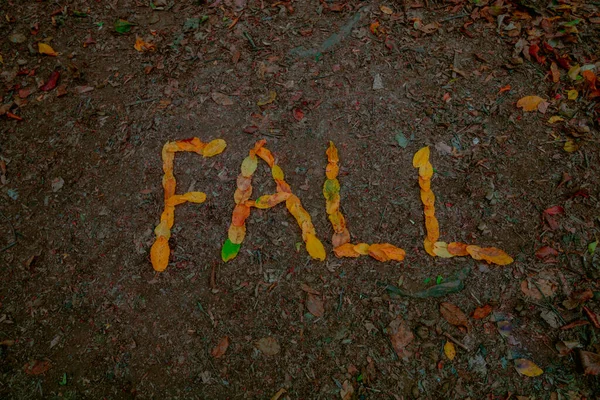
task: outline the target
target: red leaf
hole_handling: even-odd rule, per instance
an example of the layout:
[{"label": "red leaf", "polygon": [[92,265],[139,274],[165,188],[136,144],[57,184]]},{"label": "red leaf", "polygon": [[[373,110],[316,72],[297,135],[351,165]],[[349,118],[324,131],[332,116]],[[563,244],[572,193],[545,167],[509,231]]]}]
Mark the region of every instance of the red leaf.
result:
[{"label": "red leaf", "polygon": [[551,247],[547,246],[544,246],[539,249],[535,252],[536,257],[540,259],[544,259],[551,256],[553,257],[559,255],[558,251]]},{"label": "red leaf", "polygon": [[223,356],[227,350],[229,346],[230,342],[228,336],[224,336],[219,342],[216,347],[212,349],[211,354],[214,358],[219,358]]},{"label": "red leaf", "polygon": [[492,310],[491,306],[486,304],[485,306],[476,308],[473,313],[472,316],[473,319],[482,319],[489,315],[490,314]]},{"label": "red leaf", "polygon": [[558,56],[557,54],[556,59],[556,61],[559,66],[564,69],[567,70],[571,68],[571,66],[568,55],[562,56]]},{"label": "red leaf", "polygon": [[560,206],[553,206],[547,209],[543,212],[549,215],[553,215],[564,214],[564,208]]},{"label": "red leaf", "polygon": [[59,79],[60,75],[58,71],[53,71],[50,76],[49,80],[40,88],[43,91],[49,91],[55,88]]},{"label": "red leaf", "polygon": [[253,125],[252,126],[248,126],[243,129],[243,132],[248,134],[252,134],[258,131],[259,128],[257,126]]},{"label": "red leaf", "polygon": [[297,121],[301,121],[304,117],[304,113],[301,109],[297,108],[293,109],[293,115],[294,117]]},{"label": "red leaf", "polygon": [[596,314],[586,306],[583,306],[583,310],[586,315],[591,322],[596,328],[600,329],[600,323]]},{"label": "red leaf", "polygon": [[539,55],[538,53],[540,50],[539,46],[536,44],[532,44],[529,48],[529,54],[536,59],[536,61],[540,64],[545,64],[545,57]]},{"label": "red leaf", "polygon": [[559,226],[555,219],[553,218],[548,214],[544,213],[543,215],[545,220],[550,228],[554,231],[554,230],[558,229]]},{"label": "red leaf", "polygon": [[18,121],[24,121],[22,120],[24,119],[19,116],[10,112],[11,111],[7,111],[6,114],[7,117]]}]

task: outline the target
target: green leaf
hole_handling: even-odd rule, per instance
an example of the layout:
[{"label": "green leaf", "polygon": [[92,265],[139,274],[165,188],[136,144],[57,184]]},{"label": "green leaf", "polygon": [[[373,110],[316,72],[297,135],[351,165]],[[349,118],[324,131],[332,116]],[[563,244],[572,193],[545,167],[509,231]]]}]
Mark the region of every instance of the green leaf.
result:
[{"label": "green leaf", "polygon": [[598,242],[599,241],[597,241],[590,243],[588,246],[588,252],[591,254],[589,255],[593,255],[596,249]]},{"label": "green leaf", "polygon": [[67,383],[67,374],[65,373],[63,373],[61,381],[59,381],[59,383],[61,386],[65,386]]},{"label": "green leaf", "polygon": [[438,275],[436,279],[436,284],[439,285],[443,282],[444,278],[442,277],[444,276]]},{"label": "green leaf", "polygon": [[121,34],[124,34],[130,31],[132,26],[135,26],[136,24],[130,22],[122,19],[117,19],[119,20],[116,20],[114,25],[115,31]]},{"label": "green leaf", "polygon": [[563,22],[563,26],[574,26],[580,23],[581,21],[581,19],[577,19],[575,20],[564,23]]},{"label": "green leaf", "polygon": [[323,194],[326,200],[330,200],[331,201],[334,199],[335,195],[339,194],[340,190],[340,185],[338,180],[336,179],[327,179],[324,184],[323,189]]},{"label": "green leaf", "polygon": [[409,143],[409,139],[400,131],[395,135],[395,139],[400,147],[405,148],[407,147]]},{"label": "green leaf", "polygon": [[88,17],[87,13],[75,10],[74,10],[72,14],[75,17],[79,17],[81,18]]},{"label": "green leaf", "polygon": [[239,252],[240,248],[241,248],[241,244],[235,244],[230,241],[230,239],[227,239],[224,243],[222,248],[221,255],[223,261],[226,262],[235,258]]}]

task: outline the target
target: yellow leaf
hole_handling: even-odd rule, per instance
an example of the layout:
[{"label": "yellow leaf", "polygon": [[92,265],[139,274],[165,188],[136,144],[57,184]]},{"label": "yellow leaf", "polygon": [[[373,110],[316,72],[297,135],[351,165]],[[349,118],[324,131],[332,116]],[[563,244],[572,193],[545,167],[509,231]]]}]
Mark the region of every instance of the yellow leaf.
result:
[{"label": "yellow leaf", "polygon": [[448,244],[444,242],[435,242],[434,245],[433,252],[438,256],[444,258],[450,258],[455,256],[449,252],[448,249]]},{"label": "yellow leaf", "polygon": [[354,250],[360,254],[363,255],[368,255],[369,253],[369,249],[370,245],[366,243],[359,243],[354,246]]},{"label": "yellow leaf", "polygon": [[517,102],[517,107],[522,108],[523,108],[523,110],[528,112],[537,110],[539,105],[544,101],[544,99],[538,96],[526,96],[522,98]]},{"label": "yellow leaf", "polygon": [[430,256],[435,257],[437,256],[434,251],[434,243],[430,242],[427,238],[425,238],[424,243],[424,248],[426,251]]},{"label": "yellow leaf", "polygon": [[322,244],[317,237],[310,233],[306,235],[306,248],[310,256],[315,259],[322,261],[326,259],[326,253],[324,248]]},{"label": "yellow leaf", "polygon": [[247,156],[243,161],[241,165],[241,174],[245,177],[251,177],[254,173],[256,169],[258,164],[258,160],[256,156]]},{"label": "yellow leaf", "polygon": [[574,65],[569,69],[568,74],[569,78],[574,81],[578,79],[577,78],[581,69],[582,68],[578,65]]},{"label": "yellow leaf", "polygon": [[173,226],[174,222],[174,206],[171,206],[165,205],[165,209],[161,215],[161,222],[165,221],[169,229]]},{"label": "yellow leaf", "polygon": [[423,177],[419,176],[419,180],[418,180],[420,188],[425,191],[430,191],[431,187],[431,183],[430,179],[424,179]]},{"label": "yellow leaf", "polygon": [[197,204],[203,203],[206,199],[206,194],[202,192],[188,192],[183,195],[183,196],[188,202],[199,203]]},{"label": "yellow leaf", "polygon": [[433,217],[435,214],[435,207],[432,205],[424,205],[424,215],[427,217]]},{"label": "yellow leaf", "polygon": [[424,165],[419,168],[419,178],[426,180],[430,180],[433,175],[433,167],[431,163],[427,161]]},{"label": "yellow leaf", "polygon": [[236,226],[232,224],[231,224],[229,228],[228,235],[229,240],[233,243],[236,244],[241,244],[243,241],[245,237],[246,232],[246,228],[245,225],[240,226]]},{"label": "yellow leaf", "polygon": [[346,257],[350,257],[355,258],[360,256],[360,253],[359,253],[354,249],[354,245],[350,243],[346,243],[342,245],[334,248],[334,252],[335,256],[339,258]]},{"label": "yellow leaf", "polygon": [[456,350],[455,347],[453,343],[449,341],[447,341],[444,346],[444,352],[447,358],[451,361],[455,358],[456,354]]},{"label": "yellow leaf", "polygon": [[501,250],[493,247],[486,248],[482,248],[478,246],[470,245],[465,248],[474,260],[484,260],[489,263],[493,263],[499,265],[506,265],[510,264],[514,261],[508,254]]},{"label": "yellow leaf", "polygon": [[268,98],[260,100],[257,103],[258,106],[263,106],[271,103],[276,100],[277,96],[277,94],[275,91],[271,90],[270,92],[269,90],[269,94]]},{"label": "yellow leaf", "polygon": [[434,206],[435,200],[435,196],[431,190],[427,191],[421,190],[420,193],[422,203],[427,206]]},{"label": "yellow leaf", "polygon": [[515,359],[514,362],[516,370],[521,374],[527,376],[532,377],[536,377],[543,374],[543,370],[536,365],[536,364],[529,360],[525,359]]},{"label": "yellow leaf", "polygon": [[393,10],[389,7],[382,5],[381,4],[380,9],[384,14],[390,15],[393,14]]},{"label": "yellow leaf", "polygon": [[163,236],[159,236],[154,243],[151,248],[150,254],[153,267],[156,271],[161,272],[165,270],[168,264],[169,257],[170,253],[170,249],[168,243],[168,239]]},{"label": "yellow leaf", "polygon": [[222,139],[215,139],[210,142],[204,147],[202,151],[202,155],[205,157],[211,157],[219,154],[223,152],[226,147],[226,142]]},{"label": "yellow leaf", "polygon": [[38,50],[40,54],[43,54],[51,56],[56,56],[59,54],[58,53],[54,51],[54,49],[50,46],[44,43],[38,42]]},{"label": "yellow leaf", "polygon": [[426,216],[425,218],[425,222],[427,234],[427,239],[432,243],[438,242],[437,241],[439,237],[439,225],[438,221],[435,216]]},{"label": "yellow leaf", "polygon": [[336,233],[340,233],[346,228],[346,224],[345,219],[341,212],[338,211],[334,213],[329,215],[328,218],[333,228]]},{"label": "yellow leaf", "polygon": [[579,145],[572,139],[567,139],[563,147],[565,151],[570,153],[573,152],[577,151],[579,149]]},{"label": "yellow leaf", "polygon": [[276,164],[272,166],[272,175],[273,179],[283,181],[284,179],[284,173],[282,169],[277,165]]},{"label": "yellow leaf", "polygon": [[419,168],[425,165],[425,164],[429,162],[430,151],[429,147],[425,147],[416,152],[413,158],[413,167],[418,168]]},{"label": "yellow leaf", "polygon": [[279,192],[272,195],[264,195],[258,198],[255,202],[255,207],[261,209],[265,209],[273,207],[287,200],[292,196],[290,193],[283,192]]},{"label": "yellow leaf", "polygon": [[561,117],[557,115],[556,115],[549,118],[548,123],[553,124],[557,122],[564,121],[564,118]]},{"label": "yellow leaf", "polygon": [[574,89],[567,91],[568,99],[571,100],[576,100],[578,96],[578,91]]},{"label": "yellow leaf", "polygon": [[336,179],[338,175],[339,171],[339,166],[335,163],[328,163],[326,167],[326,177],[329,179]]},{"label": "yellow leaf", "polygon": [[168,226],[168,221],[166,220],[161,220],[161,221],[156,227],[154,231],[155,235],[158,237],[162,236],[166,238],[167,240],[171,237],[170,229]]},{"label": "yellow leaf", "polygon": [[383,243],[379,244],[371,244],[369,247],[369,255],[374,258],[380,261],[389,261],[387,260],[403,261],[406,254],[404,250],[388,243]]}]

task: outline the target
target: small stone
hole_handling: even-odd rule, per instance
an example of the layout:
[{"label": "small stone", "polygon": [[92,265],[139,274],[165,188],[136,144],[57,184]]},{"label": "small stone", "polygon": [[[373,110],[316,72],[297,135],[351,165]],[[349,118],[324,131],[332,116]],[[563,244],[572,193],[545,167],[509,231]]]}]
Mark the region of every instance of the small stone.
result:
[{"label": "small stone", "polygon": [[384,87],[381,75],[380,74],[376,74],[374,77],[373,84],[372,88],[374,89],[372,90],[380,90],[384,88]]}]

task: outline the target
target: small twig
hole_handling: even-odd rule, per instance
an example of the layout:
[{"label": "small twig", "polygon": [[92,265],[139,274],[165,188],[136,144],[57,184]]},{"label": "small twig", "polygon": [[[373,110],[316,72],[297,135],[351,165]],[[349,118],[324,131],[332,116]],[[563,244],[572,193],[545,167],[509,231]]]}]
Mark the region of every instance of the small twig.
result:
[{"label": "small twig", "polygon": [[17,244],[17,235],[15,230],[14,227],[9,219],[1,212],[0,213],[0,217],[1,215],[4,220],[6,220],[10,227],[13,237],[13,241],[1,249],[0,248],[0,252],[2,252],[9,249]]},{"label": "small twig", "polygon": [[141,104],[155,101],[159,99],[158,97],[154,98],[146,99],[142,100],[138,100],[134,102],[129,103],[125,105],[127,107],[135,105],[137,105]]},{"label": "small twig", "polygon": [[465,345],[459,341],[447,332],[444,332],[444,336],[446,337],[457,345],[461,348],[466,351],[470,351],[470,349]]},{"label": "small twig", "polygon": [[440,20],[440,22],[444,22],[469,16],[469,14],[465,13],[464,14],[460,14],[444,18]]},{"label": "small twig", "polygon": [[249,34],[248,32],[244,31],[243,34],[252,46],[255,51],[257,48],[257,47],[252,38]]}]

